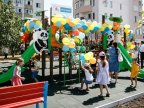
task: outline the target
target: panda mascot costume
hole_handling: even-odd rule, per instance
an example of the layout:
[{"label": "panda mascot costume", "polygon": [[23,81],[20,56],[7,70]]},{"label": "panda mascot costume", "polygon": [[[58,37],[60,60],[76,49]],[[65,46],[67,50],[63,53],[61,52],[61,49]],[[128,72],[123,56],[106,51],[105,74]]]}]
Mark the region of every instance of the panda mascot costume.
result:
[{"label": "panda mascot costume", "polygon": [[36,52],[39,53],[40,53],[42,49],[48,49],[48,34],[46,30],[43,30],[39,28],[40,29],[35,29],[33,33],[33,39],[30,43],[30,45],[33,44],[33,46]]},{"label": "panda mascot costume", "polygon": [[114,36],[114,31],[111,30],[111,33],[107,35],[108,46],[110,46],[114,40],[115,39]]}]

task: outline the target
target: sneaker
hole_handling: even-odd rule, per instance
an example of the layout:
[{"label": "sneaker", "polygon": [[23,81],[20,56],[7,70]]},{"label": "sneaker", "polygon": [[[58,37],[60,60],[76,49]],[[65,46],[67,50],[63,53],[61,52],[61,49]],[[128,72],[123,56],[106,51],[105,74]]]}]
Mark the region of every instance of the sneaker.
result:
[{"label": "sneaker", "polygon": [[106,97],[110,97],[110,94],[108,93],[107,92]]}]

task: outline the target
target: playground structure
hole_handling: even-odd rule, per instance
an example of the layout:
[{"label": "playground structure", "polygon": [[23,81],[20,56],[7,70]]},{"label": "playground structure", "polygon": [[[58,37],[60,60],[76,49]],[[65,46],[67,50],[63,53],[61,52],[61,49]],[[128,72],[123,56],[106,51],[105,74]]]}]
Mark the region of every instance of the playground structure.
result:
[{"label": "playground structure", "polygon": [[[52,24],[48,31],[47,36],[48,37],[45,36],[41,37],[41,34],[46,32],[38,29],[42,29],[42,25],[40,21],[34,20],[26,22],[22,28],[21,36],[20,38],[24,41],[28,40],[28,35],[34,33],[34,29],[39,31],[35,31],[36,35],[33,35],[33,40],[30,45],[27,49],[21,56],[24,60],[24,64],[28,62],[31,57],[36,53],[40,53],[40,51],[44,49],[48,49],[51,50],[51,47],[56,48],[61,48],[64,53],[64,85],[65,83],[65,65],[69,63],[66,53],[70,52],[69,53],[72,55],[76,53],[78,53],[79,56],[77,62],[79,65],[78,69],[79,71],[79,82],[80,80],[80,62],[81,60],[87,62],[91,64],[95,64],[96,61],[94,57],[93,58],[93,53],[91,52],[86,53],[86,47],[82,45],[86,33],[101,33],[103,36],[102,40],[103,42],[103,49],[106,50],[108,45],[107,41],[109,41],[116,40],[118,43],[118,47],[120,50],[123,57],[123,61],[120,63],[122,68],[123,67],[124,67],[130,71],[131,67],[132,58],[122,44],[120,35],[118,34],[120,29],[120,24],[122,20],[118,20],[118,18],[113,18],[109,19],[114,22],[113,26],[109,24],[106,23],[102,24],[95,22],[97,21],[92,22],[83,20],[77,19],[64,18],[63,16],[56,16],[51,19],[52,20]],[[13,71],[16,64],[14,64],[7,72],[2,74],[0,77],[0,83],[3,83],[11,79],[12,75],[13,75]],[[58,39],[56,39],[55,35],[57,31],[66,32],[68,33],[62,37],[60,33],[61,40],[62,38],[62,43],[58,42]],[[125,31],[126,35],[131,37],[132,36],[130,32],[128,25],[125,29]],[[144,72],[142,69],[139,74],[139,77],[144,78]],[[111,30],[115,30],[115,34],[113,36]],[[40,43],[41,46],[37,46],[36,42],[37,43]],[[42,37],[46,37],[45,41]]]}]

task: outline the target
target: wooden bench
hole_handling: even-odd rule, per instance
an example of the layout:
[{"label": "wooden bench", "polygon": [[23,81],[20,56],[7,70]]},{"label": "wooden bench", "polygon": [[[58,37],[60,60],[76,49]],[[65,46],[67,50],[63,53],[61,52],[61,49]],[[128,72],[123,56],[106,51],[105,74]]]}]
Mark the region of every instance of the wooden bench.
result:
[{"label": "wooden bench", "polygon": [[46,108],[47,108],[47,100],[48,86],[48,82],[39,82],[37,83],[25,84],[21,86],[12,86],[0,88],[0,108],[17,108],[33,104],[36,104],[36,108],[39,108],[39,103],[43,102],[43,107]]}]

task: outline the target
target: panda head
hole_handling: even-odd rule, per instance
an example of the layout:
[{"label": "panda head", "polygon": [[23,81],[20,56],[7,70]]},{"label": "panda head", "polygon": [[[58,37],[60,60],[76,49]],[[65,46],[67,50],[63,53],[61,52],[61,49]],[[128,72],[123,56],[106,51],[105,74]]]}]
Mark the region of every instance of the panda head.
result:
[{"label": "panda head", "polygon": [[48,40],[48,34],[46,30],[43,30],[39,28],[40,29],[35,29],[33,35],[33,40],[36,41],[38,39],[45,41]]},{"label": "panda head", "polygon": [[112,30],[110,34],[108,34],[107,38],[108,42],[110,42],[114,40],[114,32]]}]

